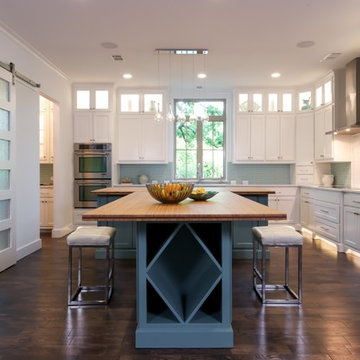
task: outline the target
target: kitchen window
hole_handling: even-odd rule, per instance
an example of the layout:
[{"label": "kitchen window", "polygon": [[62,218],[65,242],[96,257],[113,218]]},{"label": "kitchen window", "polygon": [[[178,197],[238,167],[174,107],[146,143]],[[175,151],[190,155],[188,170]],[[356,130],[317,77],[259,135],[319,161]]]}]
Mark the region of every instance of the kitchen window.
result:
[{"label": "kitchen window", "polygon": [[175,179],[180,180],[191,180],[195,181],[210,180],[221,180],[225,179],[225,131],[226,127],[225,104],[225,100],[175,100],[175,109]]}]

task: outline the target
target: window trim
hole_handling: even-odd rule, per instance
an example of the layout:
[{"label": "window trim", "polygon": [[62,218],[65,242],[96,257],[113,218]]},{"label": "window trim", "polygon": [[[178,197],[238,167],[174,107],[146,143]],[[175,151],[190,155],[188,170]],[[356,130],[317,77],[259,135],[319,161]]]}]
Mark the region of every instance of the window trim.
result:
[{"label": "window trim", "polygon": [[[227,143],[226,138],[227,128],[226,115],[227,99],[223,98],[179,98],[173,100],[174,115],[176,116],[176,104],[179,102],[214,102],[219,101],[223,102],[224,106],[223,116],[209,116],[209,122],[214,121],[222,121],[223,123],[223,177],[219,178],[215,178],[209,179],[203,177],[203,172],[201,164],[203,164],[203,152],[202,143],[203,133],[203,129],[201,125],[201,121],[197,121],[197,165],[197,178],[183,178],[177,177],[176,170],[176,131],[177,129],[176,124],[177,120],[174,121],[174,144],[173,151],[174,167],[173,178],[177,181],[192,181],[199,182],[214,183],[226,180],[227,172],[226,160],[227,152]],[[200,163],[200,169],[198,168]]]}]

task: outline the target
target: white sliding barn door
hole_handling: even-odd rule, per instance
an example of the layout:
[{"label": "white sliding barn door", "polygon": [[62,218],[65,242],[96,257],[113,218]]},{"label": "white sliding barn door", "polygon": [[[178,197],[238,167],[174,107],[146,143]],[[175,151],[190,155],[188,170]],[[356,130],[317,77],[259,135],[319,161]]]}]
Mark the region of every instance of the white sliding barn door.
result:
[{"label": "white sliding barn door", "polygon": [[14,197],[15,192],[14,188],[15,180],[15,105],[15,88],[12,84],[12,76],[10,72],[0,68],[0,272],[16,263],[15,226],[15,213],[14,208],[15,204]]}]

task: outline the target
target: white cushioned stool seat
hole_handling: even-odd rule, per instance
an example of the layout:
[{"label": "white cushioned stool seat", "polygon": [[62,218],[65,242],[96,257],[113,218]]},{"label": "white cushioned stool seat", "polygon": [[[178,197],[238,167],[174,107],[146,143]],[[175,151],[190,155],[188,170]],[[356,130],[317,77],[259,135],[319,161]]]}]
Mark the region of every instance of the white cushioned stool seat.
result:
[{"label": "white cushioned stool seat", "polygon": [[[286,305],[302,303],[302,256],[303,236],[290,226],[282,225],[272,225],[268,226],[252,227],[253,237],[253,286],[256,293],[264,304],[282,304]],[[266,250],[272,247],[283,247],[285,250],[285,260],[284,285],[266,283]],[[291,289],[289,283],[289,248],[297,248],[297,277],[298,293]],[[268,298],[267,291],[271,290],[277,290],[286,293],[285,298]],[[257,268],[258,254],[261,254],[261,270]]]},{"label": "white cushioned stool seat", "polygon": [[84,246],[88,245],[101,246],[109,246],[111,238],[115,233],[115,228],[111,227],[103,226],[99,227],[95,226],[79,226],[76,230],[67,237],[67,244],[70,246]]},{"label": "white cushioned stool seat", "polygon": [[[79,226],[76,230],[67,237],[67,243],[69,247],[68,274],[68,306],[108,305],[113,292],[114,280],[113,274],[114,270],[114,241],[116,229],[108,226]],[[105,248],[105,276],[104,283],[100,285],[82,285],[82,252],[83,248]],[[77,279],[77,284],[75,289],[73,289],[73,273],[72,268],[73,250],[78,252]],[[91,297],[89,293],[94,293],[96,292],[104,293],[102,297]]]},{"label": "white cushioned stool seat", "polygon": [[275,225],[265,226],[254,227],[252,230],[254,235],[261,241],[263,245],[268,246],[294,245],[303,245],[303,236],[299,233],[289,226]]}]

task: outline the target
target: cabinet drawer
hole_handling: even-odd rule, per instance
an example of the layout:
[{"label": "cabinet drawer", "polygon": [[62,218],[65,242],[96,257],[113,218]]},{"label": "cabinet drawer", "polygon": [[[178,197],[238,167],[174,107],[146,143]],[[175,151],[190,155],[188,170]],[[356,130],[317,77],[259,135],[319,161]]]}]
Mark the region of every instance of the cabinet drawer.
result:
[{"label": "cabinet drawer", "polygon": [[297,165],[296,168],[296,174],[299,175],[313,175],[314,171],[314,169],[312,165]]},{"label": "cabinet drawer", "polygon": [[303,185],[312,185],[314,182],[314,176],[312,175],[302,174],[304,175],[297,174],[296,177],[296,184]]},{"label": "cabinet drawer", "polygon": [[339,233],[339,224],[336,224],[328,222],[320,218],[316,217],[315,218],[315,232],[323,236],[328,239],[338,243],[340,242]]},{"label": "cabinet drawer", "polygon": [[314,191],[313,189],[305,188],[301,188],[300,195],[301,193],[301,197],[309,197],[314,198]]},{"label": "cabinet drawer", "polygon": [[315,191],[314,189],[314,198],[321,201],[328,202],[336,204],[340,204],[342,199],[342,192],[335,191],[331,190],[321,190],[316,189]]},{"label": "cabinet drawer", "polygon": [[339,206],[330,203],[318,201],[315,201],[314,210],[314,212],[315,216],[324,219],[338,224],[339,223],[340,213]]},{"label": "cabinet drawer", "polygon": [[279,196],[296,196],[297,194],[298,188],[296,187],[271,187],[268,189],[274,190],[275,192],[275,194],[271,194],[272,197]]},{"label": "cabinet drawer", "polygon": [[360,194],[350,193],[345,193],[344,196],[344,205],[352,206],[356,207],[360,207]]},{"label": "cabinet drawer", "polygon": [[40,187],[40,197],[53,197],[53,188],[47,187]]}]

